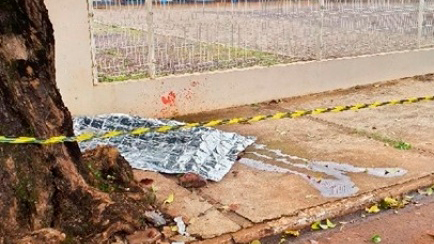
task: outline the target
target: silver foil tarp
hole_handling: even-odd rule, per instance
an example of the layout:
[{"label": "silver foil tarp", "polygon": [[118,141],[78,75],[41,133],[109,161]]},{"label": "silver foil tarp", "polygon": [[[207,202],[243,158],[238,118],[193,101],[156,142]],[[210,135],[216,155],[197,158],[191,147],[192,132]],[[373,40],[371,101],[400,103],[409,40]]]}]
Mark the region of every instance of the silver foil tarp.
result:
[{"label": "silver foil tarp", "polygon": [[[96,139],[78,143],[82,152],[96,147],[99,145],[110,145],[116,147],[133,168],[173,174],[174,173],[186,173],[190,172],[195,173],[207,179],[215,181],[220,181],[229,171],[236,160],[239,153],[243,151],[256,140],[254,137],[246,137],[233,133],[225,132],[212,128],[199,127],[186,130],[178,130],[165,133],[149,133],[138,136],[129,135],[105,139]],[[74,117],[74,130],[75,134],[79,134],[89,132],[98,133],[102,133],[114,130],[130,130],[140,127],[155,127],[167,125],[182,125],[183,123],[171,120],[148,119],[124,114],[103,114],[105,115]]]}]

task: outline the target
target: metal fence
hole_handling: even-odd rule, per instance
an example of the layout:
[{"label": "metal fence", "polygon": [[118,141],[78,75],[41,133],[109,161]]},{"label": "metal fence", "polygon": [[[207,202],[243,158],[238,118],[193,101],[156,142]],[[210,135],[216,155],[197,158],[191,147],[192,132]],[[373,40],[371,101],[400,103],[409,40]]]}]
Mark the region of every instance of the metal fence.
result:
[{"label": "metal fence", "polygon": [[155,2],[140,0],[98,0],[91,3],[92,18],[91,25],[93,40],[93,50],[98,77],[100,81],[113,81],[198,72],[263,65],[269,65],[307,60],[314,60],[338,58],[430,47],[434,46],[434,0],[279,0],[273,1],[223,0],[189,0],[162,0]]}]

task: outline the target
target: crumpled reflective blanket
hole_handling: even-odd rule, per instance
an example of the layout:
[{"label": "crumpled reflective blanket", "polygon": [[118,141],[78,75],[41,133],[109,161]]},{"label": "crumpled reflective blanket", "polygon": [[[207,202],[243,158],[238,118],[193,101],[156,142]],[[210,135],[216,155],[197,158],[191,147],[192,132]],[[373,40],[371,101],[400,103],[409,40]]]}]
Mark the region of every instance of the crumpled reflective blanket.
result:
[{"label": "crumpled reflective blanket", "polygon": [[[216,181],[220,181],[229,171],[236,160],[239,153],[243,151],[256,140],[254,137],[246,137],[233,133],[225,132],[212,128],[199,127],[186,130],[178,130],[165,133],[150,133],[139,136],[128,135],[106,139],[97,139],[78,143],[81,151],[92,149],[99,145],[110,145],[116,147],[133,168],[147,170],[156,171],[164,173],[184,173],[191,172],[199,175],[206,179]],[[148,119],[124,114],[106,114],[102,115],[74,117],[74,130],[75,134],[79,134],[87,132],[102,133],[114,130],[130,130],[140,127],[154,127],[168,125],[180,125],[184,123],[171,120]]]}]

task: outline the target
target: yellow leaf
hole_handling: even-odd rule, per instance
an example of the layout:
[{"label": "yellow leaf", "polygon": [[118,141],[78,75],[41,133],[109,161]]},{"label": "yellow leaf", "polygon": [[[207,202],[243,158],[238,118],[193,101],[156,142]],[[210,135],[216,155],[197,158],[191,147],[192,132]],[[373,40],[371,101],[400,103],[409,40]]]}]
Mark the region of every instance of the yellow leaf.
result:
[{"label": "yellow leaf", "polygon": [[335,228],[336,226],[336,224],[335,224],[328,219],[327,218],[326,223],[327,227],[331,228]]},{"label": "yellow leaf", "polygon": [[154,185],[151,186],[151,191],[154,193],[156,193],[158,189],[156,189],[158,188]]},{"label": "yellow leaf", "polygon": [[176,226],[170,226],[171,231],[176,232],[178,231],[178,227]]},{"label": "yellow leaf", "polygon": [[262,243],[258,240],[255,240],[250,243],[251,244],[260,244]]},{"label": "yellow leaf", "polygon": [[318,222],[314,222],[311,226],[312,231],[313,230],[318,230],[322,228],[320,228],[321,222],[320,221],[316,221]]},{"label": "yellow leaf", "polygon": [[169,204],[173,202],[174,200],[174,195],[172,192],[171,195],[170,193],[168,197],[164,202],[164,204]]},{"label": "yellow leaf", "polygon": [[380,212],[380,210],[378,206],[379,205],[374,205],[369,208],[366,208],[366,212],[371,213],[376,213]]},{"label": "yellow leaf", "polygon": [[429,188],[426,190],[426,194],[429,196],[432,195],[434,190],[432,189],[434,188]]},{"label": "yellow leaf", "polygon": [[290,230],[286,230],[284,233],[288,235],[291,235],[297,237],[301,234],[300,233],[299,231]]},{"label": "yellow leaf", "polygon": [[325,230],[329,228],[326,224],[321,224],[319,225],[321,229]]},{"label": "yellow leaf", "polygon": [[390,207],[395,207],[399,205],[399,202],[395,199],[390,197],[386,197],[384,200],[384,203],[388,204],[386,205]]}]

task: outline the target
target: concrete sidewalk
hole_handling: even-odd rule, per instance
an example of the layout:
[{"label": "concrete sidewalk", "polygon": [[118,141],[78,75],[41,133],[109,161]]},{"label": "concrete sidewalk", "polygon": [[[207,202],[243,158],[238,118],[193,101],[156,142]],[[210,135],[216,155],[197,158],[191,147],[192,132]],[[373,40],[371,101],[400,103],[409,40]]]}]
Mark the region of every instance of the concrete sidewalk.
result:
[{"label": "concrete sidewalk", "polygon": [[[182,216],[188,226],[187,231],[198,241],[203,240],[207,243],[244,243],[290,229],[299,229],[317,220],[336,217],[362,208],[371,202],[391,195],[395,196],[434,183],[434,101],[421,103],[382,107],[382,108],[326,114],[304,118],[267,121],[246,125],[223,126],[218,129],[258,137],[256,144],[250,147],[221,182],[211,183],[200,189],[186,189],[178,185],[176,177],[151,172],[135,171],[137,180],[152,179],[157,187],[157,198],[163,202],[171,192],[176,198],[162,210],[173,217]],[[185,121],[200,121],[274,113],[280,111],[381,101],[434,94],[434,76],[424,76],[388,82],[366,87],[289,99],[285,101],[234,108],[180,118]],[[410,150],[399,150],[398,147],[406,148],[411,144]]]}]

